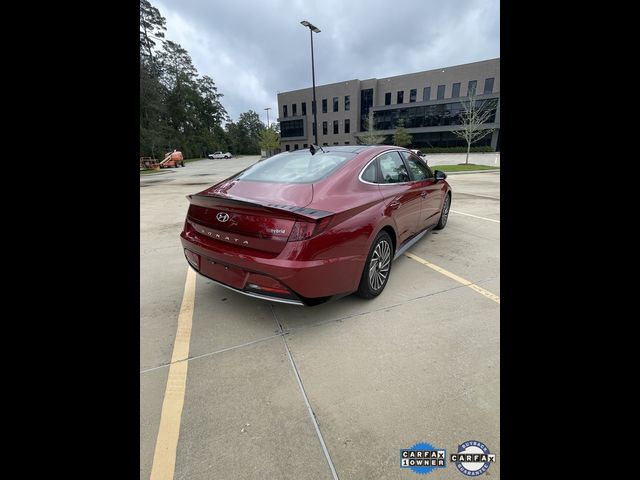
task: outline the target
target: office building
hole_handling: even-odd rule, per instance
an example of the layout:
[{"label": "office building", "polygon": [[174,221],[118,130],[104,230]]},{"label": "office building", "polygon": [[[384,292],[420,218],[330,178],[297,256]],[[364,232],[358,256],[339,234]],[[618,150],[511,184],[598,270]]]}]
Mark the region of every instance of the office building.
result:
[{"label": "office building", "polygon": [[[373,111],[374,130],[387,137],[384,143],[391,144],[393,134],[401,119],[412,137],[412,148],[443,148],[459,146],[466,146],[466,142],[451,132],[456,129],[463,107],[461,103],[471,90],[475,90],[478,104],[488,100],[496,102],[496,107],[485,126],[495,130],[472,146],[488,146],[499,151],[500,143],[500,58],[379,79],[374,78],[365,80],[354,79],[327,85],[316,86],[318,141],[319,145],[346,145],[359,143],[358,135],[367,130],[369,111]],[[278,93],[278,105],[281,136],[281,150],[288,151],[307,147],[314,142],[312,102],[313,95],[312,88]]]}]

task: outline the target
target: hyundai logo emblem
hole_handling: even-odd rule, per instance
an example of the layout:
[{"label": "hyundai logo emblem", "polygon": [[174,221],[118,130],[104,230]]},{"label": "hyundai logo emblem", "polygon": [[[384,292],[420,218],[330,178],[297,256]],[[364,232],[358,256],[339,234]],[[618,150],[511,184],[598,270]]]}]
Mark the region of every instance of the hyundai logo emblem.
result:
[{"label": "hyundai logo emblem", "polygon": [[218,221],[223,222],[227,222],[229,219],[230,218],[228,214],[223,212],[219,212],[216,217]]}]

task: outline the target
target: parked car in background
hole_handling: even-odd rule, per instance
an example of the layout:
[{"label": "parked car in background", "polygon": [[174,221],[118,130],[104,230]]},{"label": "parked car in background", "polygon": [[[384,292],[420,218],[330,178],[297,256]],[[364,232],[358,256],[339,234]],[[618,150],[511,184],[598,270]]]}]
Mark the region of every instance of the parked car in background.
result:
[{"label": "parked car in background", "polygon": [[326,146],[312,152],[308,149],[280,153],[255,164],[231,177],[188,197],[190,204],[180,237],[186,259],[197,272],[223,286],[246,295],[270,301],[299,305],[313,305],[356,292],[359,296],[369,299],[378,296],[386,286],[394,260],[432,229],[441,229],[446,226],[452,194],[444,172],[431,170],[421,158],[404,148],[385,145],[371,146]]},{"label": "parked car in background", "polygon": [[207,156],[211,159],[220,159],[224,158],[225,159],[233,157],[231,156],[233,155],[229,152],[226,152],[224,153],[220,151],[218,151],[211,154],[210,154]]},{"label": "parked car in background", "polygon": [[427,162],[426,154],[422,152],[421,151],[416,149],[414,149],[410,150],[415,154],[422,158],[425,162],[426,164]]}]

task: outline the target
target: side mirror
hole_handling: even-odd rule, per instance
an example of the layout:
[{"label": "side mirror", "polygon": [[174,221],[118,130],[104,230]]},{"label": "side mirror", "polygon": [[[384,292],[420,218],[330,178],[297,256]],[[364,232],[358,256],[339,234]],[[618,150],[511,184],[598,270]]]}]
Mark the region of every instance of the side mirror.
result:
[{"label": "side mirror", "polygon": [[445,180],[447,177],[445,173],[439,170],[435,170],[434,172],[435,180],[437,181],[441,180]]}]

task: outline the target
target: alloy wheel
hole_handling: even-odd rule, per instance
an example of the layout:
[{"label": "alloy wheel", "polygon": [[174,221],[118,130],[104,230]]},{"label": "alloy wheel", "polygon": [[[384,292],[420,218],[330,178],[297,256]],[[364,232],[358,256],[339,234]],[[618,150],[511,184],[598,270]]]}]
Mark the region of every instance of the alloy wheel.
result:
[{"label": "alloy wheel", "polygon": [[446,225],[448,218],[449,211],[450,207],[450,197],[448,194],[445,199],[445,200],[442,213],[442,226]]},{"label": "alloy wheel", "polygon": [[372,290],[376,291],[381,289],[384,285],[388,277],[391,259],[391,248],[389,244],[386,240],[381,240],[375,247],[369,266],[369,284]]}]

